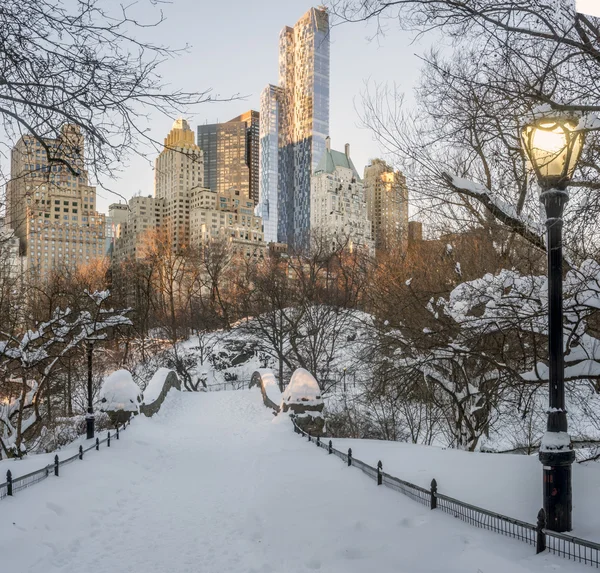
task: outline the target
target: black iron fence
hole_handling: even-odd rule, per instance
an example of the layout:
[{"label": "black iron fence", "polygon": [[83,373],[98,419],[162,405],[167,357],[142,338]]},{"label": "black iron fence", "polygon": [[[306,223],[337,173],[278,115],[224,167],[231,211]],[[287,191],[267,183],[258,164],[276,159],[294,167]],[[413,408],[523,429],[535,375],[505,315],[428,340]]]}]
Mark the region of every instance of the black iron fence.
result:
[{"label": "black iron fence", "polygon": [[15,495],[18,492],[42,481],[52,475],[59,477],[61,468],[77,460],[83,460],[86,453],[92,450],[99,450],[101,445],[106,444],[109,448],[111,445],[111,440],[120,440],[120,433],[130,426],[131,420],[119,427],[118,424],[115,431],[111,436],[110,430],[105,438],[101,439],[97,437],[91,445],[85,448],[81,444],[77,453],[67,458],[60,460],[59,455],[55,455],[54,462],[40,469],[18,477],[13,477],[10,470],[7,471],[5,483],[0,484],[0,500],[6,497]]},{"label": "black iron fence", "polygon": [[351,449],[345,452],[335,449],[331,440],[322,441],[320,437],[315,438],[298,427],[294,420],[294,431],[330,454],[338,457],[348,465],[356,467],[375,481],[377,485],[383,485],[401,493],[429,508],[443,511],[473,526],[492,531],[518,540],[536,547],[537,554],[546,551],[574,561],[600,568],[600,544],[553,531],[547,530],[544,509],[539,511],[536,525],[517,520],[461,501],[439,493],[437,489],[437,483],[434,478],[429,489],[402,480],[383,471],[383,465],[381,461],[374,467],[354,457]]}]

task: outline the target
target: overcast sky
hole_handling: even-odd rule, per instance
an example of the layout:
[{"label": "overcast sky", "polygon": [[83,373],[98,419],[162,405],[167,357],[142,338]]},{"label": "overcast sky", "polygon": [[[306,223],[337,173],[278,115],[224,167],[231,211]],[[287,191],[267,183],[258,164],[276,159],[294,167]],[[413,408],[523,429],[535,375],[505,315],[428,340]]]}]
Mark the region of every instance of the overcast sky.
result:
[{"label": "overcast sky", "polygon": [[[304,0],[209,0],[175,0],[161,6],[167,20],[151,32],[154,41],[175,47],[190,44],[189,52],[163,65],[161,71],[164,79],[173,89],[196,90],[213,89],[215,93],[225,97],[239,94],[247,97],[242,101],[205,104],[198,107],[195,114],[186,117],[195,131],[197,124],[226,121],[249,109],[259,109],[260,92],[267,83],[277,83],[278,37],[280,30],[286,25],[292,26],[314,3]],[[419,74],[420,63],[415,54],[424,52],[423,44],[411,44],[412,36],[394,29],[384,36],[369,40],[374,34],[374,26],[361,23],[337,26],[331,30],[330,131],[333,148],[343,150],[344,143],[350,143],[352,159],[360,173],[369,159],[379,155],[379,150],[370,132],[360,127],[360,121],[355,107],[360,105],[360,95],[367,80],[375,82],[395,82],[402,89],[410,92]],[[126,197],[139,193],[153,194],[153,166],[140,158],[133,157],[119,180],[110,182],[110,187]],[[152,136],[161,141],[171,128],[172,119],[155,115],[152,119]],[[107,211],[108,205],[119,198],[98,187],[98,210]]]}]

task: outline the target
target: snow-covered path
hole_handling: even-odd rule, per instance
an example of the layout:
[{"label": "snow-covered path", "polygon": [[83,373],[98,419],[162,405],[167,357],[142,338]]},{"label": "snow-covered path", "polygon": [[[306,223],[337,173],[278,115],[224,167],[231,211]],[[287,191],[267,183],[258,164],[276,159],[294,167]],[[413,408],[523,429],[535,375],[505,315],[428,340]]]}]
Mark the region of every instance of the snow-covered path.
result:
[{"label": "snow-covered path", "polygon": [[377,487],[372,480],[294,435],[288,424],[274,423],[272,415],[262,404],[259,392],[240,391],[203,394],[178,393],[169,399],[158,417],[136,420],[123,438],[110,451],[90,452],[86,460],[66,466],[63,473],[0,503],[0,570],[12,573],[44,572],[83,573],[287,573],[319,571],[326,573],[442,573],[511,573],[559,571],[584,571],[589,569],[549,555],[535,556],[533,547],[487,532],[474,529],[440,512],[433,512],[386,488]]}]

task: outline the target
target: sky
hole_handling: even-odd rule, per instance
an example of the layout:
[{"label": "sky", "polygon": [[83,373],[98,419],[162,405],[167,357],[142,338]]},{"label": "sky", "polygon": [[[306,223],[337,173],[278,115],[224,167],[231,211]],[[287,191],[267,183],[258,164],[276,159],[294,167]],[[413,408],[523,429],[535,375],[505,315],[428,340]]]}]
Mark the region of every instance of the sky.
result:
[{"label": "sky", "polygon": [[[244,96],[243,100],[202,104],[185,116],[194,130],[198,124],[226,121],[249,109],[259,109],[260,92],[269,83],[276,84],[278,79],[278,38],[280,30],[287,25],[292,26],[311,7],[318,4],[305,0],[260,0],[254,3],[247,0],[175,0],[160,5],[166,20],[150,32],[154,41],[176,48],[189,44],[188,52],[162,65],[160,69],[164,82],[174,89],[203,91],[209,88],[224,98],[237,95]],[[391,27],[383,37],[372,38],[375,34],[374,22],[334,26],[331,31],[330,110],[330,133],[333,148],[341,150],[349,142],[354,163],[360,173],[370,159],[381,154],[371,133],[360,125],[360,96],[365,88],[365,82],[395,83],[401,91],[411,92],[419,74],[420,61],[416,55],[424,51],[425,45],[412,42],[413,38],[407,33]],[[139,193],[149,195],[153,193],[153,163],[156,153],[152,152],[149,161],[133,155],[118,180],[106,182],[106,186],[127,198]],[[174,119],[157,114],[151,117],[151,136],[161,142],[170,130]],[[107,211],[110,203],[119,202],[119,198],[98,186],[98,206],[100,211]]]}]

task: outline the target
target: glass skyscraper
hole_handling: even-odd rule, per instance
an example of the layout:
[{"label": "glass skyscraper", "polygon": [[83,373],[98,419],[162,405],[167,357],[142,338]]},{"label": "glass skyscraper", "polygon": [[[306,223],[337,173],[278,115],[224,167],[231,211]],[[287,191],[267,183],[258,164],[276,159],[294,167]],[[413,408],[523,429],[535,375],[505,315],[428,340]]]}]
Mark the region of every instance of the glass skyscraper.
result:
[{"label": "glass skyscraper", "polygon": [[[261,99],[261,113],[270,113],[270,122],[261,121],[260,197],[259,210],[265,221],[265,240],[271,240],[276,235],[273,226],[276,220],[276,231],[277,241],[286,243],[293,248],[302,248],[308,245],[310,222],[310,198],[311,176],[325,150],[325,140],[329,131],[329,77],[330,55],[328,14],[325,8],[312,8],[292,27],[285,27],[280,34],[279,51],[279,86],[268,86],[263,92]],[[271,225],[271,230],[267,233],[267,225]],[[275,157],[275,144],[278,152]]]}]

